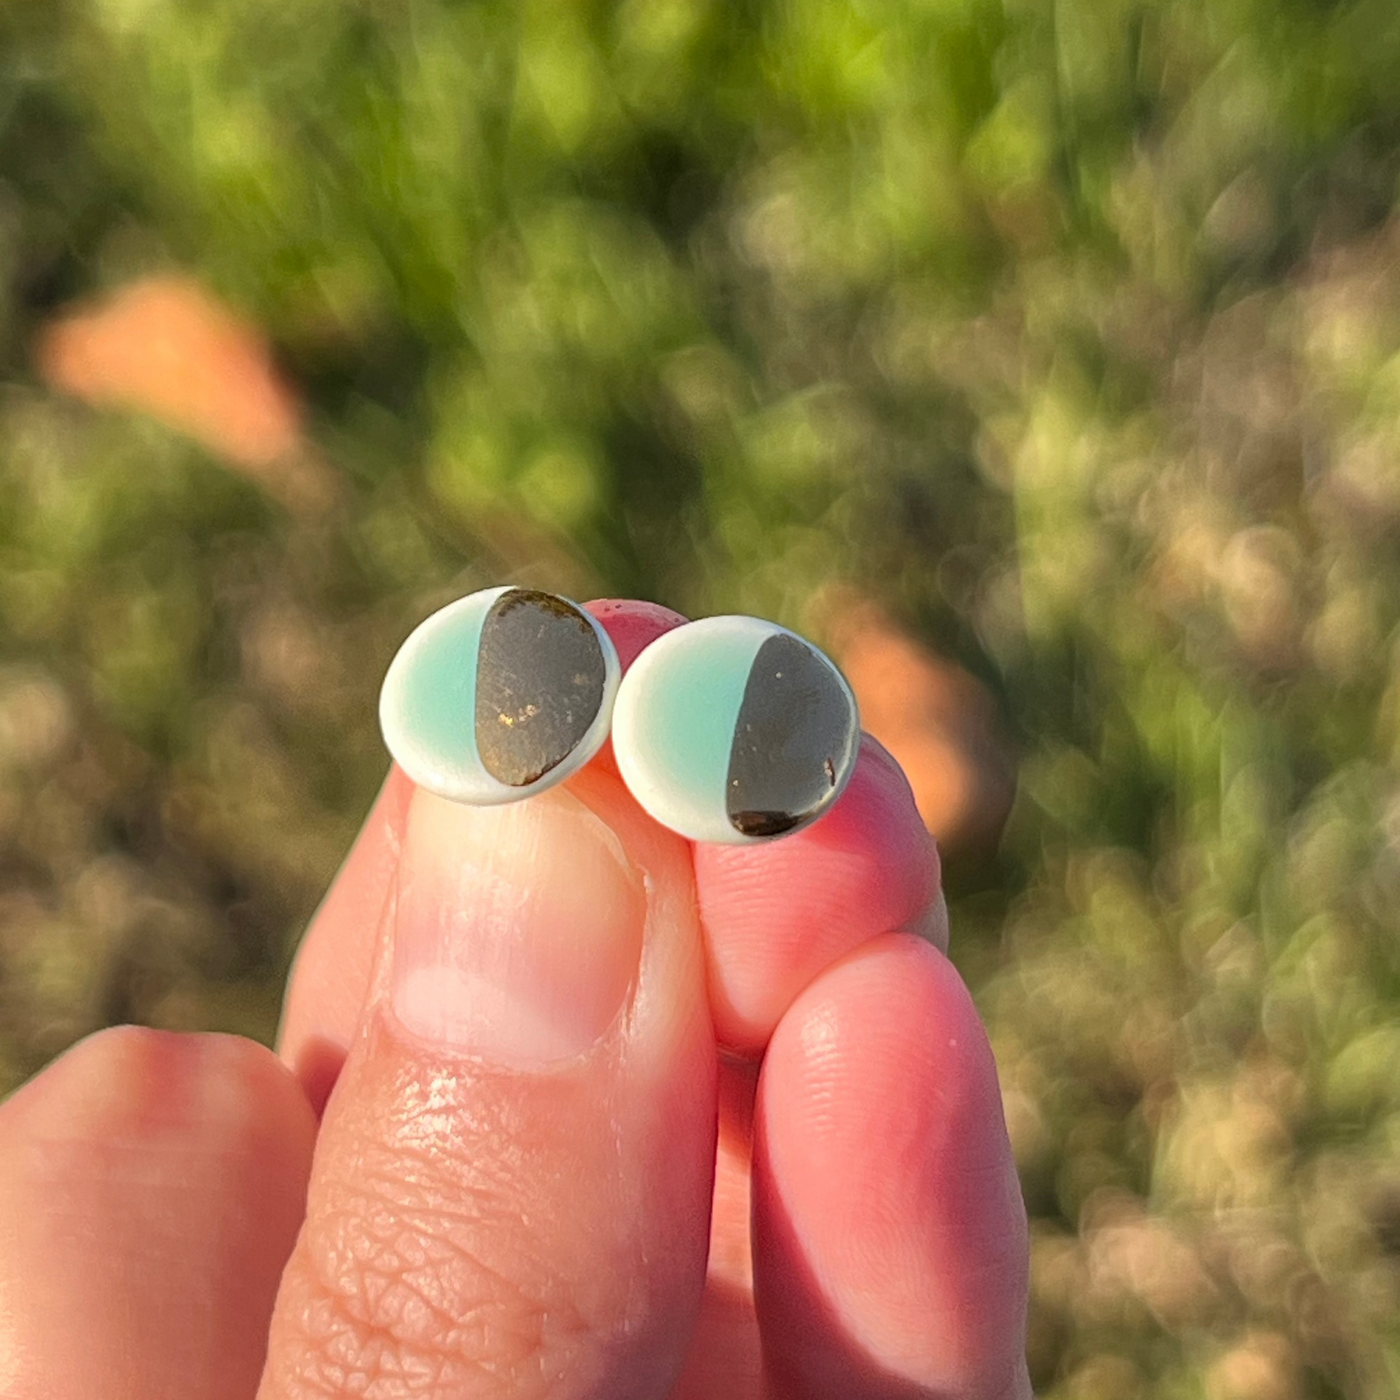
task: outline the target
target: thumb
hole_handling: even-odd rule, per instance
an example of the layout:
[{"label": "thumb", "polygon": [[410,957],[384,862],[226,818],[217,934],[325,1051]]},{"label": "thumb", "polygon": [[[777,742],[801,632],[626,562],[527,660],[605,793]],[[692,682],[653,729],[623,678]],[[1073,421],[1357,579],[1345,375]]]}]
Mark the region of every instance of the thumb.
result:
[{"label": "thumb", "polygon": [[615,776],[590,769],[563,787],[506,807],[472,808],[414,792],[367,1009],[323,1121],[309,1189],[308,1214],[280,1289],[260,1397],[413,1396],[418,1400],[476,1397],[664,1397],[679,1371],[703,1287],[715,1132],[714,1059],[688,847],[645,817]]}]

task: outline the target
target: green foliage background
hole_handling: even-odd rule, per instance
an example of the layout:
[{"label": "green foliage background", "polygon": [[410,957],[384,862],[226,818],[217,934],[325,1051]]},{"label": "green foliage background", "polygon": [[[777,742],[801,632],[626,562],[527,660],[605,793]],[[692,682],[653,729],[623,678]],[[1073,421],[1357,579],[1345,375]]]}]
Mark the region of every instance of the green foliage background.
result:
[{"label": "green foliage background", "polygon": [[[0,1088],[14,1084],[88,1029],[120,1018],[271,1036],[290,949],[368,804],[384,765],[372,717],[377,678],[406,628],[439,600],[502,579],[802,621],[811,596],[833,579],[853,584],[990,684],[1018,741],[1020,794],[996,857],[950,864],[955,954],[991,1025],[1035,1233],[1032,1372],[1046,1397],[1266,1400],[1392,1396],[1400,1386],[1400,409],[1400,23],[1391,0],[551,0],[47,0],[0,10]],[[347,489],[329,517],[299,518],[155,423],[82,409],[45,391],[30,366],[32,333],[60,302],[169,265],[194,270],[268,330]]]}]

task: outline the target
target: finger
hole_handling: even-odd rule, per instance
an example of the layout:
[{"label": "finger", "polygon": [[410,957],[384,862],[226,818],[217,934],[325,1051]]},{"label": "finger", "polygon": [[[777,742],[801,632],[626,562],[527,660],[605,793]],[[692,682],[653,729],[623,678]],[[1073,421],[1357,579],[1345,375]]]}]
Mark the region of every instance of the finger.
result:
[{"label": "finger", "polygon": [[[763,847],[727,848],[698,845],[693,848],[705,921],[713,1009],[730,1042],[751,1050],[761,1047],[779,1016],[804,984],[861,941],[892,928],[911,927],[946,948],[947,928],[936,850],[923,827],[901,770],[879,745],[867,737],[858,770],[839,807],[811,832]],[[750,1170],[754,1073],[738,1061],[721,1065],[721,1108],[707,1285],[701,1313],[676,1400],[749,1399],[761,1393],[757,1325],[753,1310],[750,1238]],[[632,612],[645,604],[590,605],[612,630],[625,666],[654,638],[684,620],[663,610]],[[633,623],[631,633],[619,633],[619,620]]]},{"label": "finger", "polygon": [[874,739],[864,735],[857,767],[844,793],[824,818],[797,834],[764,845],[695,845],[697,888],[710,958],[710,993],[717,1034],[724,1045],[746,1052],[760,1051],[793,998],[825,968],[875,936],[897,929],[917,932],[946,949],[947,927],[936,845],[922,824],[908,783],[898,765]]},{"label": "finger", "polygon": [[[279,1037],[279,1056],[297,1075],[318,1113],[323,1108],[365,1006],[381,917],[392,879],[413,784],[397,766],[393,766],[356,842],[304,936],[290,976]],[[658,605],[634,600],[600,600],[587,605],[608,631],[625,670],[642,648],[658,636],[685,621],[681,615]],[[610,738],[593,763],[616,773]]]},{"label": "finger", "polygon": [[750,1230],[752,1121],[759,1062],[723,1055],[719,1075],[719,1133],[705,1296],[680,1384],[671,1400],[758,1400],[763,1393],[760,1341],[753,1303],[753,1269]]},{"label": "finger", "polygon": [[508,807],[472,808],[415,791],[367,1012],[323,1121],[305,1225],[284,1278],[272,1330],[263,1397],[357,1394],[381,1382],[429,1400],[468,1395],[660,1397],[675,1379],[703,1286],[715,1134],[715,1068],[688,846],[644,817],[615,776],[590,768],[564,787]]},{"label": "finger", "polygon": [[[769,844],[731,847],[698,843],[694,846],[698,888],[711,961],[711,992],[717,1029],[725,1044],[748,1051],[760,1049],[793,996],[823,968],[869,938],[892,929],[908,929],[947,949],[947,911],[942,896],[937,848],[919,816],[910,785],[896,761],[872,736],[864,735],[856,772],[831,814],[802,833]],[[646,645],[687,619],[666,608],[630,600],[608,600],[587,605],[610,632],[625,670]],[[599,760],[615,769],[610,740]]]},{"label": "finger", "polygon": [[644,648],[664,633],[684,624],[687,620],[683,615],[661,605],[640,600],[624,599],[602,599],[588,602],[584,606],[606,629],[617,652],[624,673]]},{"label": "finger", "polygon": [[127,1027],[99,1033],[82,1042],[0,1106],[0,1394],[58,1400],[173,1400],[193,1395],[213,1400],[248,1400],[258,1383],[277,1283],[300,1223],[315,1133],[315,1117],[291,1075],[262,1046],[230,1036],[182,1036]]},{"label": "finger", "polygon": [[[641,651],[659,636],[687,622],[684,616],[660,605],[639,600],[619,599],[593,600],[583,606],[605,627],[618,654],[622,672],[624,676]],[[612,773],[618,773],[611,734],[590,764]]]},{"label": "finger", "polygon": [[765,1357],[776,1395],[815,1400],[877,1400],[921,1396],[949,1400],[1030,1400],[1024,1353],[1028,1253],[1025,1215],[1004,1123],[991,1049],[966,989],[951,965],[929,945],[903,934],[879,938],[824,974],[796,1000],[776,1030],[765,1059],[757,1103],[753,1171],[755,1295]]},{"label": "finger", "polygon": [[404,821],[414,785],[395,764],[388,774],[368,818],[304,936],[289,979],[278,1043],[280,1059],[294,1072],[318,1114],[322,1111],[363,1011],[376,947],[376,935],[397,863]]}]

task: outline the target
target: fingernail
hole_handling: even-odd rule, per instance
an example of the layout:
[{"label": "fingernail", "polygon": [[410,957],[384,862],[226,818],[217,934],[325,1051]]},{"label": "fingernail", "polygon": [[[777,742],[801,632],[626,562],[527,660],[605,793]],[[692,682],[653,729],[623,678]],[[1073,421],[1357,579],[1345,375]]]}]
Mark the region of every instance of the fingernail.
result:
[{"label": "fingernail", "polygon": [[646,912],[644,884],[609,825],[562,788],[508,806],[476,807],[454,803],[419,788],[412,799],[401,863],[395,923],[393,1010],[405,1028],[424,1039],[510,1067],[531,1067],[571,1059],[595,1045],[615,1023],[637,974]]}]

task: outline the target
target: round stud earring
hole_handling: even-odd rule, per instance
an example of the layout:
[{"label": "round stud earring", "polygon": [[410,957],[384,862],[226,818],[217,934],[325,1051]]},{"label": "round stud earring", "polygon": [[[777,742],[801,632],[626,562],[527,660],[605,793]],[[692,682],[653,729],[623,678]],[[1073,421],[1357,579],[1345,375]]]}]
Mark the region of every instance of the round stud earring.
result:
[{"label": "round stud earring", "polygon": [[619,659],[608,634],[588,612],[566,598],[536,590],[498,586],[463,597],[430,616],[409,635],[390,664],[380,695],[379,714],[382,734],[393,757],[415,783],[447,798],[476,806],[519,801],[565,780],[585,764],[605,742],[620,677]]},{"label": "round stud earring", "polygon": [[857,705],[849,686],[831,661],[813,645],[778,625],[752,617],[720,616],[689,623],[661,636],[642,652],[622,680],[613,714],[613,745],[621,775],[638,801],[655,819],[690,839],[730,845],[761,841],[795,832],[823,815],[840,794],[855,767],[860,735]]}]

